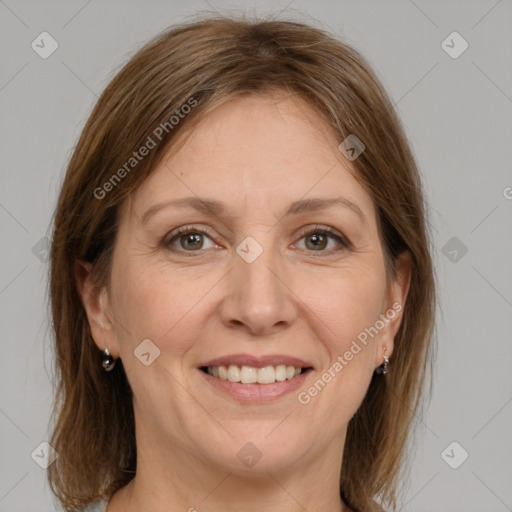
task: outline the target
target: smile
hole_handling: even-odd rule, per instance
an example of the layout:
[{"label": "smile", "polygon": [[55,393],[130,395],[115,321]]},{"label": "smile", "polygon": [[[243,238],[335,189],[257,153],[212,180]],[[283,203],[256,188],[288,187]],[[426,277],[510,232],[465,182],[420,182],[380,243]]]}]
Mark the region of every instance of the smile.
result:
[{"label": "smile", "polygon": [[228,365],[210,366],[200,368],[213,377],[226,381],[227,380],[234,383],[251,384],[264,384],[266,385],[293,379],[302,373],[302,368],[283,364],[275,366],[270,365],[262,367],[248,366],[244,365],[240,366],[233,364]]},{"label": "smile", "polygon": [[217,365],[200,366],[199,372],[214,391],[224,397],[228,396],[233,400],[240,403],[269,403],[292,393],[302,386],[313,371],[313,367],[305,367],[281,364],[261,366],[256,366],[229,364]]}]

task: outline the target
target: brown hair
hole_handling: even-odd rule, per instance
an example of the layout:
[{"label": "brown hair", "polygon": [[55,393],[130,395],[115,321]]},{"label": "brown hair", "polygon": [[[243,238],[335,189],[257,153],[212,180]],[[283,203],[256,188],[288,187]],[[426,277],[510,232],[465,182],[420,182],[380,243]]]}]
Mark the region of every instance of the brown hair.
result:
[{"label": "brown hair", "polygon": [[[430,235],[420,176],[400,122],[387,95],[371,67],[356,50],[320,29],[305,23],[273,19],[247,19],[243,17],[204,17],[170,28],[145,45],[127,63],[104,90],[86,124],[69,163],[54,216],[50,266],[49,295],[54,332],[57,379],[51,443],[60,455],[47,472],[52,490],[67,511],[74,511],[99,497],[107,497],[133,479],[136,469],[136,450],[131,390],[120,359],[111,373],[104,372],[79,294],[74,271],[77,259],[91,262],[97,286],[108,286],[119,206],[150,174],[173,138],[185,128],[193,125],[213,107],[238,95],[263,93],[275,89],[291,92],[310,102],[330,124],[339,141],[354,133],[367,148],[352,164],[361,184],[373,198],[389,277],[395,274],[394,259],[406,249],[412,257],[411,282],[390,365],[391,371],[384,377],[374,374],[363,403],[349,423],[343,459],[340,493],[349,506],[358,511],[379,509],[377,502],[396,509],[406,458],[407,440],[422,402],[426,379],[432,372],[435,305],[435,281],[430,252]],[[167,127],[155,148],[126,172],[126,163],[160,125]],[[197,105],[174,126],[169,119],[193,98]],[[116,170],[122,181],[112,181]]]}]

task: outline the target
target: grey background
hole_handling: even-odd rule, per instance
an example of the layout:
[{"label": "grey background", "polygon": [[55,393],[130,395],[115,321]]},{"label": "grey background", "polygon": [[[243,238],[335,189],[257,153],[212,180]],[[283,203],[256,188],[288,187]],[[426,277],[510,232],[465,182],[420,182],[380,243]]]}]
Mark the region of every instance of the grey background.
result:
[{"label": "grey background", "polygon": [[[232,3],[221,0],[183,2],[173,1],[32,1],[0,0],[0,72],[1,152],[0,223],[1,228],[0,307],[2,336],[0,366],[0,512],[55,510],[43,472],[30,455],[48,436],[47,425],[52,398],[50,341],[45,296],[47,269],[44,237],[49,236],[49,223],[65,166],[95,100],[114,73],[139,46],[162,29],[200,10],[241,11],[263,13],[284,9],[297,19],[297,10],[337,34],[366,55],[396,103],[422,171],[431,208],[440,304],[437,323],[438,357],[433,396],[428,414],[418,420],[420,428],[403,511],[501,512],[512,509],[512,314],[512,199],[512,86],[512,0],[449,1],[405,0],[384,1],[246,2]],[[30,46],[42,31],[48,31],[60,46],[48,59],[42,59]],[[455,30],[470,44],[467,50],[455,60],[440,45]],[[464,448],[470,457],[456,469],[449,467],[461,462]],[[455,440],[459,445],[444,451]]]}]

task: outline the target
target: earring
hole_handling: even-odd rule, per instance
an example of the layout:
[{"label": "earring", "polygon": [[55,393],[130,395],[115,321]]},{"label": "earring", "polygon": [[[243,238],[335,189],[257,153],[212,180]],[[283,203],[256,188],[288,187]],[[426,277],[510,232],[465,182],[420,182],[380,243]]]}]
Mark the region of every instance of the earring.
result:
[{"label": "earring", "polygon": [[110,353],[107,347],[102,354],[102,365],[104,369],[106,372],[110,372],[114,367],[116,362],[113,357]]},{"label": "earring", "polygon": [[384,363],[378,367],[377,367],[375,371],[379,374],[384,374],[388,373],[389,358],[384,354],[383,357],[384,359]]}]

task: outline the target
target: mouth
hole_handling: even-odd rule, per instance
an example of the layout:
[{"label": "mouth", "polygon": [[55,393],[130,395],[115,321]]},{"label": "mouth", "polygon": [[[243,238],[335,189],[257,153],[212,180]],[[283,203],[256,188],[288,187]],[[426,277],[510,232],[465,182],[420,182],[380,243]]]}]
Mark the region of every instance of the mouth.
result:
[{"label": "mouth", "polygon": [[294,379],[302,374],[312,370],[312,367],[305,367],[281,364],[276,366],[270,365],[259,367],[254,366],[230,364],[231,365],[223,365],[205,366],[199,367],[202,371],[217,379],[234,383],[239,383],[248,385],[255,384],[267,385]]},{"label": "mouth", "polygon": [[220,391],[224,396],[227,394],[238,402],[270,402],[298,388],[314,370],[313,364],[297,358],[283,355],[256,357],[242,354],[218,358],[201,364],[198,368],[206,380],[216,391]]}]

